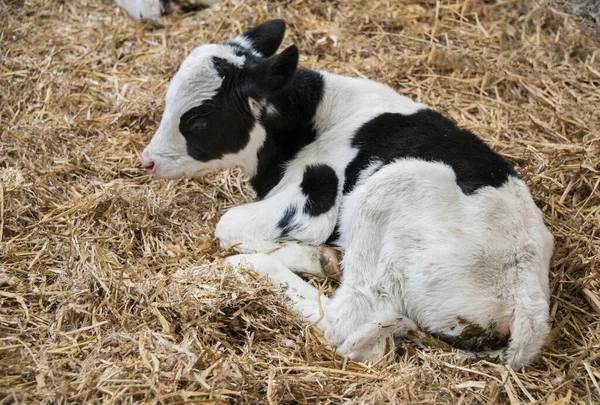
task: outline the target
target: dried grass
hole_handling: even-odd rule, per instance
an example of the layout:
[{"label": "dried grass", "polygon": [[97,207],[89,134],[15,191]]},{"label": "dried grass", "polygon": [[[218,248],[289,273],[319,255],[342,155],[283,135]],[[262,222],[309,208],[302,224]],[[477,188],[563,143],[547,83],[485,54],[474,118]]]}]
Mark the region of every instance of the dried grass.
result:
[{"label": "dried grass", "polygon": [[[599,33],[558,8],[528,0],[434,0],[278,1],[255,0],[224,2],[216,9],[169,18],[164,27],[145,26],[131,21],[109,1],[0,1],[0,351],[0,404],[15,403],[386,403],[598,403],[600,399],[600,274],[596,260],[600,247],[600,139],[598,123],[600,100]],[[538,362],[519,373],[485,361],[474,362],[444,349],[421,350],[407,343],[393,356],[371,367],[342,360],[320,343],[320,338],[291,312],[284,295],[251,272],[226,270],[219,264],[223,255],[212,237],[215,223],[226,208],[249,200],[247,188],[238,171],[219,172],[203,180],[153,181],[138,167],[139,152],[158,125],[166,84],[186,54],[197,44],[227,39],[258,22],[274,17],[285,18],[290,28],[285,42],[300,45],[303,66],[382,80],[404,94],[434,106],[476,132],[516,164],[527,181],[557,241],[551,274],[553,328],[549,342]]]}]

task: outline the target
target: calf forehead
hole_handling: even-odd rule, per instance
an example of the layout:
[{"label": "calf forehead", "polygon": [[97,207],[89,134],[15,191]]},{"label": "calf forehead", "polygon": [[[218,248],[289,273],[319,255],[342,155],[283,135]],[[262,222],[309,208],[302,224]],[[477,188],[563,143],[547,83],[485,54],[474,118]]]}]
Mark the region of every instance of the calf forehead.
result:
[{"label": "calf forehead", "polygon": [[183,62],[171,81],[168,87],[166,97],[166,107],[171,113],[180,115],[192,106],[196,106],[213,97],[221,85],[223,79],[215,67],[214,62],[215,58],[219,58],[235,66],[240,67],[244,65],[246,57],[243,55],[236,54],[234,47],[227,45],[207,44],[194,49],[190,54]]}]

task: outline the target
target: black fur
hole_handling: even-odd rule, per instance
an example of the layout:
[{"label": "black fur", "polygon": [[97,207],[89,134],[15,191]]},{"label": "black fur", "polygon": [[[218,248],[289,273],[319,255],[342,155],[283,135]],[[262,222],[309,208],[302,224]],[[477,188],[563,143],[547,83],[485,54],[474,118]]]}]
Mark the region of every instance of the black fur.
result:
[{"label": "black fur", "polygon": [[374,161],[379,159],[384,165],[400,158],[416,158],[428,161],[442,162],[450,166],[456,174],[457,184],[466,195],[472,194],[480,188],[486,186],[498,187],[505,183],[510,176],[518,176],[511,164],[495,152],[479,138],[469,131],[458,127],[454,122],[435,111],[428,109],[423,109],[411,115],[385,113],[364,124],[356,133],[352,142],[353,147],[358,148],[359,153],[346,169],[345,176],[344,193],[349,193],[354,187],[361,171]]},{"label": "black fur", "polygon": [[298,64],[298,50],[295,45],[291,45],[279,54],[270,57],[256,65],[254,68],[248,71],[248,76],[246,80],[247,92],[252,98],[264,98],[280,90],[289,84],[293,78]]},{"label": "black fur", "polygon": [[276,186],[282,178],[286,163],[293,159],[300,149],[315,140],[317,134],[313,124],[313,119],[321,98],[323,89],[323,77],[318,73],[310,70],[298,69],[291,84],[282,91],[270,97],[268,101],[279,113],[273,116],[266,113],[262,114],[261,121],[267,133],[267,137],[264,144],[258,153],[258,167],[257,174],[249,181],[260,199],[264,198],[272,188]]},{"label": "black fur", "polygon": [[337,197],[339,180],[334,170],[328,165],[321,164],[308,166],[305,170],[301,187],[302,191],[308,198],[304,207],[304,212],[312,216],[318,216],[327,212],[334,206]]},{"label": "black fur", "polygon": [[[267,133],[267,137],[264,144],[258,152],[259,162],[256,175],[250,179],[252,185],[260,199],[264,198],[268,193],[282,178],[285,164],[293,158],[299,150],[316,138],[316,132],[312,124],[315,112],[320,100],[323,88],[323,78],[318,72],[301,69],[296,70],[297,58],[297,48],[291,47],[280,54],[267,59],[259,57],[240,47],[232,44],[237,54],[246,57],[244,66],[240,68],[221,58],[212,58],[215,68],[224,81],[215,96],[201,105],[190,109],[181,116],[179,129],[186,139],[189,156],[204,161],[221,158],[225,153],[237,153],[246,146],[249,140],[249,134],[255,123],[248,101],[249,96],[272,106],[278,113],[274,115],[267,114],[266,108],[260,119]],[[260,72],[264,77],[257,80]],[[210,121],[207,128],[205,120]]]},{"label": "black fur", "polygon": [[214,58],[213,62],[220,75],[224,78],[221,86],[215,96],[201,105],[190,109],[183,114],[180,119],[179,130],[186,140],[188,154],[195,159],[201,161],[207,161],[220,158],[227,153],[235,153],[243,149],[249,141],[249,135],[255,123],[255,119],[251,111],[246,97],[239,91],[241,78],[241,71],[222,59]]},{"label": "black fur", "polygon": [[275,20],[271,20],[257,26],[244,33],[243,36],[249,40],[252,44],[253,48],[267,58],[276,52],[282,41],[285,33],[285,22],[279,18]]},{"label": "black fur", "polygon": [[328,238],[326,242],[327,245],[338,246],[339,246],[339,241],[341,234],[340,236],[339,224],[336,223],[336,224],[332,233]]},{"label": "black fur", "polygon": [[283,238],[296,229],[292,222],[297,213],[297,209],[293,206],[289,206],[285,211],[283,216],[278,223],[278,227],[282,230],[280,238]]}]

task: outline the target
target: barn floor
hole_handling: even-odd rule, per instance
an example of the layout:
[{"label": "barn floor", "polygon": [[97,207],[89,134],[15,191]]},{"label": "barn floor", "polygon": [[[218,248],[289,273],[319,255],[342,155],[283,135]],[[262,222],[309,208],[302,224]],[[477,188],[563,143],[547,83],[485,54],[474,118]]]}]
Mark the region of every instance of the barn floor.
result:
[{"label": "barn floor", "polygon": [[[109,1],[0,0],[0,403],[81,404],[146,403],[325,403],[427,403],[495,404],[500,403],[584,404],[600,403],[600,263],[595,262],[600,249],[600,37],[592,25],[555,7],[539,5],[533,0],[490,0],[222,1],[218,8],[169,18],[163,27],[135,23]],[[472,361],[444,348],[421,349],[406,342],[381,363],[370,366],[343,361],[319,341],[317,333],[292,313],[283,294],[251,272],[227,270],[220,264],[224,255],[213,238],[214,226],[225,209],[251,199],[244,179],[236,170],[217,173],[201,180],[153,181],[139,166],[139,154],[159,124],[166,85],[184,57],[198,44],[227,40],[256,23],[275,17],[286,19],[289,29],[284,44],[297,43],[302,53],[301,66],[381,80],[406,95],[432,105],[474,131],[519,167],[557,240],[551,275],[552,335],[538,362],[519,373],[489,361]]]}]

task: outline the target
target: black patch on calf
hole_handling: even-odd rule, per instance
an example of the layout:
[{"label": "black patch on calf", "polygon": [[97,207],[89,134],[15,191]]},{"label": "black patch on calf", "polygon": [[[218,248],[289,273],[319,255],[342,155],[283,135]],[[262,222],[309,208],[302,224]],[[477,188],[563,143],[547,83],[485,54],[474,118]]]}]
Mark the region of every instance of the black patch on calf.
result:
[{"label": "black patch on calf", "polygon": [[332,233],[328,238],[326,242],[325,243],[326,245],[339,246],[340,233],[339,229],[339,225],[337,222]]},{"label": "black patch on calf", "polygon": [[279,18],[274,20],[270,20],[251,29],[243,34],[242,36],[249,40],[255,50],[267,57],[272,55],[276,52],[282,41],[285,33],[285,22]]},{"label": "black patch on calf", "polygon": [[[223,79],[221,86],[214,97],[187,111],[181,116],[179,130],[186,139],[188,154],[196,160],[205,161],[222,158],[224,154],[240,152],[247,145],[250,138],[249,134],[256,122],[249,105],[248,98],[253,82],[249,80],[253,69],[265,59],[236,44],[229,44],[237,55],[245,57],[244,65],[239,67],[222,58],[214,57],[213,64],[217,72]],[[249,180],[259,199],[264,198],[272,188],[276,186],[282,178],[286,163],[293,159],[300,149],[316,139],[316,131],[313,124],[315,113],[323,92],[323,78],[320,73],[302,69],[297,69],[290,84],[275,92],[266,96],[266,103],[272,106],[278,113],[273,115],[264,110],[259,120],[267,132],[265,142],[258,152],[258,165],[256,174]]]},{"label": "black patch on calf", "polygon": [[276,186],[283,176],[286,163],[293,159],[300,149],[315,140],[317,134],[313,124],[315,113],[321,99],[323,88],[323,77],[318,73],[310,70],[298,69],[290,85],[267,100],[275,109],[279,113],[272,115],[264,112],[260,120],[268,134],[263,146],[258,152],[258,166],[256,175],[250,179],[251,184],[260,199],[264,198],[272,188]]},{"label": "black patch on calf", "polygon": [[223,81],[216,95],[212,98],[204,102],[200,106],[194,107],[184,113],[180,119],[179,130],[186,140],[188,154],[195,159],[201,161],[208,161],[222,158],[224,154],[240,152],[248,143],[250,138],[250,132],[255,124],[255,119],[252,114],[246,97],[240,92],[241,70],[223,59],[213,58],[214,65],[219,74],[223,77]]},{"label": "black patch on calf", "polygon": [[304,207],[304,212],[309,215],[314,216],[318,216],[327,212],[334,206],[337,197],[339,180],[334,170],[329,166],[322,164],[306,167],[301,185],[302,192],[308,197]]},{"label": "black patch on calf", "polygon": [[[229,75],[230,76],[234,75],[240,69],[234,65],[230,62],[225,59],[217,57],[213,57],[212,59],[214,67],[221,78],[224,78]],[[237,56],[242,56],[238,55],[237,51],[235,51]]]},{"label": "black patch on calf", "polygon": [[282,238],[286,236],[291,232],[295,230],[296,228],[292,223],[297,213],[296,207],[290,205],[285,211],[283,216],[278,223],[278,227],[282,230],[281,236]]},{"label": "black patch on calf", "polygon": [[384,113],[363,125],[357,132],[352,142],[352,146],[359,149],[357,156],[346,168],[345,176],[344,193],[349,193],[354,187],[362,170],[375,160],[380,160],[387,164],[399,158],[414,158],[447,164],[455,171],[457,184],[465,195],[469,195],[486,186],[499,187],[507,181],[510,176],[518,176],[512,165],[489,147],[485,142],[469,131],[458,127],[453,121],[430,109],[424,109],[410,115],[391,113]]}]

